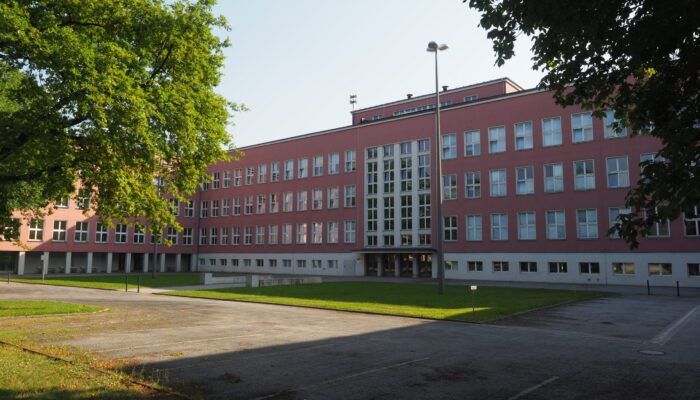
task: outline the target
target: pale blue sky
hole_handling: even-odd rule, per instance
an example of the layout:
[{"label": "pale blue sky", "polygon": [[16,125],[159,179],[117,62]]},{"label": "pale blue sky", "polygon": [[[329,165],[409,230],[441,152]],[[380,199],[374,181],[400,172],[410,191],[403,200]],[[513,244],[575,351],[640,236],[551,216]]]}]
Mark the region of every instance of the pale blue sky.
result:
[{"label": "pale blue sky", "polygon": [[431,39],[449,45],[449,49],[439,54],[440,85],[448,85],[453,88],[507,76],[525,88],[536,86],[542,74],[531,69],[530,41],[526,38],[520,40],[516,49],[516,57],[499,69],[494,65],[495,57],[485,31],[478,26],[479,15],[460,0],[244,0],[220,0],[215,12],[227,17],[231,31],[220,33],[228,36],[232,44],[226,51],[224,76],[218,91],[231,101],[244,104],[251,110],[236,114],[229,130],[237,147],[350,125],[349,94],[357,94],[357,107],[362,108],[404,98],[407,93],[418,95],[434,92],[434,56],[424,50]]}]

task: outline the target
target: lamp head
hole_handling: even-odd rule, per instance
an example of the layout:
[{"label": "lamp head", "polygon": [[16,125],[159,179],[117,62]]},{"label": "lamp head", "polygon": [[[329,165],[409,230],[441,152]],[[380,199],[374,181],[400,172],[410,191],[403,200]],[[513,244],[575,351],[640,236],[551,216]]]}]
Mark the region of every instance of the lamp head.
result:
[{"label": "lamp head", "polygon": [[445,44],[442,44],[438,45],[436,41],[432,41],[428,43],[428,46],[426,50],[429,52],[434,52],[446,50],[449,47]]}]

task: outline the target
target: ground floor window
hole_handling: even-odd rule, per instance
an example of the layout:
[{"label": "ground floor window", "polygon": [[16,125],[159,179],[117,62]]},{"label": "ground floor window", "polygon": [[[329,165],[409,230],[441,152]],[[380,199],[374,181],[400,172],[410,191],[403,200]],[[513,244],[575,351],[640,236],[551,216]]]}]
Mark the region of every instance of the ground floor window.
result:
[{"label": "ground floor window", "polygon": [[549,272],[552,273],[566,273],[568,268],[567,267],[567,263],[565,262],[550,262],[548,263],[549,267]]},{"label": "ground floor window", "polygon": [[635,267],[634,263],[613,262],[612,265],[612,270],[614,275],[634,275],[635,273]]},{"label": "ground floor window", "polygon": [[467,270],[470,272],[479,272],[483,271],[483,262],[481,261],[467,261]]},{"label": "ground floor window", "polygon": [[492,262],[493,272],[505,272],[509,271],[509,263],[506,261],[494,261]]},{"label": "ground floor window", "polygon": [[700,276],[700,263],[690,263],[687,265],[688,271],[688,275],[691,276],[696,277]]},{"label": "ground floor window", "polygon": [[656,275],[657,276],[672,275],[672,263],[648,263],[648,271],[650,276]]},{"label": "ground floor window", "polygon": [[520,262],[520,268],[521,272],[537,272],[537,263],[535,262]]},{"label": "ground floor window", "polygon": [[595,262],[581,262],[580,264],[579,262],[580,272],[582,274],[599,274],[600,270],[599,263]]},{"label": "ground floor window", "polygon": [[456,261],[450,261],[446,260],[445,263],[445,270],[456,271],[458,270],[458,262]]}]

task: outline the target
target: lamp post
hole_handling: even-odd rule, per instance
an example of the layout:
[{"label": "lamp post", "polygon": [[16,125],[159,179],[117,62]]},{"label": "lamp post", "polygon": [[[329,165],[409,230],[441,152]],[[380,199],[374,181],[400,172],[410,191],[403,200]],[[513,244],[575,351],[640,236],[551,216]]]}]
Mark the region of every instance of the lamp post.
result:
[{"label": "lamp post", "polygon": [[437,197],[436,212],[438,232],[436,236],[436,246],[437,268],[439,288],[439,295],[445,294],[445,271],[443,249],[443,239],[444,223],[442,215],[443,197],[441,163],[441,145],[440,102],[438,72],[438,52],[446,50],[449,47],[445,44],[439,44],[434,41],[428,43],[427,51],[435,54],[435,99],[436,103],[435,122],[435,162],[436,170],[435,175],[437,178]]}]

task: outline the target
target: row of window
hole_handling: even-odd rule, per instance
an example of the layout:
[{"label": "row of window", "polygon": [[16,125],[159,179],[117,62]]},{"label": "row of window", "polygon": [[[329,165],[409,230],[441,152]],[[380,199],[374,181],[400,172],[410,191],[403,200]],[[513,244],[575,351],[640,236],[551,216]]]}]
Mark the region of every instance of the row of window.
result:
[{"label": "row of window", "polygon": [[[324,155],[311,156],[311,165],[309,158],[305,157],[296,160],[292,159],[282,162],[274,162],[269,164],[260,164],[256,167],[252,166],[233,169],[233,174],[228,170],[221,172],[212,172],[211,181],[202,184],[202,190],[236,187],[244,185],[251,185],[255,183],[262,184],[269,182],[279,182],[281,177],[284,180],[301,179],[311,176],[315,177],[324,176]],[[340,174],[341,168],[340,153],[336,152],[327,155],[325,165],[328,175]],[[348,150],[344,152],[343,171],[347,173],[356,172],[356,150]]]},{"label": "row of window", "polygon": [[[340,187],[327,187],[324,203],[324,189],[311,189],[311,199],[307,190],[297,191],[295,201],[295,192],[288,192],[253,195],[228,199],[201,200],[199,216],[203,218],[225,216],[231,216],[273,213],[283,212],[315,210],[322,210],[325,204],[327,209],[335,209],[340,207]],[[356,206],[356,185],[344,185],[343,190],[343,207],[350,208]],[[194,205],[191,201],[185,204],[185,217],[194,217]],[[172,200],[171,205],[174,215],[179,215],[179,205],[176,200]]]},{"label": "row of window", "polygon": [[[669,276],[673,275],[673,265],[670,263],[647,263],[647,270],[648,276]],[[610,266],[613,275],[637,275],[636,264],[627,262],[612,262]],[[578,273],[582,275],[596,275],[601,273],[601,268],[599,262],[578,262]],[[555,262],[547,262],[546,271],[552,274],[563,274],[573,272],[569,270],[569,266],[567,262],[554,261]],[[520,273],[534,273],[538,272],[538,263],[533,261],[520,261],[518,264]],[[484,265],[483,261],[466,260],[464,265],[467,272],[484,272]],[[509,261],[491,261],[491,272],[509,272],[511,268]],[[687,263],[687,274],[691,277],[700,277],[700,263]],[[454,260],[450,261],[445,260],[445,270],[456,271],[460,271],[460,263]]]},{"label": "row of window", "polygon": [[[593,141],[594,135],[592,116],[590,112],[571,114],[571,143],[580,143]],[[541,119],[542,146],[546,147],[562,145],[561,117]],[[533,121],[527,121],[514,124],[513,129],[513,150],[522,150],[533,149],[534,145],[533,138]],[[489,154],[503,153],[507,151],[506,126],[497,126],[488,128],[487,150]],[[470,157],[482,155],[481,130],[472,130],[464,132],[464,157]],[[604,138],[618,138],[627,136],[627,129],[621,126],[620,120],[615,119],[613,111],[607,111],[604,120]],[[442,136],[442,154],[443,160],[453,159],[457,158],[457,142],[456,134],[447,134]]]},{"label": "row of window", "polygon": [[[280,260],[276,259],[268,259],[266,264],[263,258],[254,259],[256,267],[268,267],[275,268],[279,265],[284,268],[292,268],[293,264],[293,259],[284,259]],[[253,267],[253,259],[247,258],[240,259],[236,258],[232,258],[229,263],[233,267]],[[228,258],[209,258],[208,260],[210,266],[228,266],[229,262]],[[324,264],[322,259],[313,259],[309,261],[312,269],[322,269]],[[325,268],[332,269],[338,269],[338,260],[326,260]],[[307,268],[307,260],[303,259],[298,259],[296,262],[296,268]],[[200,257],[199,262],[200,266],[204,266],[207,265],[207,259]]]},{"label": "row of window", "polygon": [[[575,209],[576,239],[599,239],[598,212],[597,208]],[[564,210],[548,210],[544,212],[545,236],[547,240],[566,240],[566,216]],[[517,213],[517,240],[537,240],[537,235],[536,211],[523,211]],[[509,239],[508,213],[491,213],[489,217],[489,236],[491,241],[504,241]],[[465,215],[465,237],[467,241],[483,241],[483,219],[481,214]],[[694,216],[685,215],[684,221],[685,235],[689,237],[700,237],[700,208],[696,207]],[[458,216],[444,216],[444,226],[443,237],[445,241],[458,241]],[[670,237],[670,221],[656,223],[647,237]],[[630,213],[629,209],[618,207],[608,208],[608,216],[609,226],[614,225],[621,214]]]},{"label": "row of window", "polygon": [[[321,222],[303,223],[293,224],[289,223],[251,226],[235,226],[230,229],[231,238],[229,243],[229,227],[221,227],[199,228],[199,245],[257,245],[296,244],[300,245],[309,244],[324,244],[324,225],[326,230],[325,235],[325,244],[336,244],[340,242],[339,232],[340,226],[338,221],[329,221],[325,223]],[[343,221],[343,235],[342,242],[347,243],[354,243],[356,239],[356,222],[351,220]]]}]

